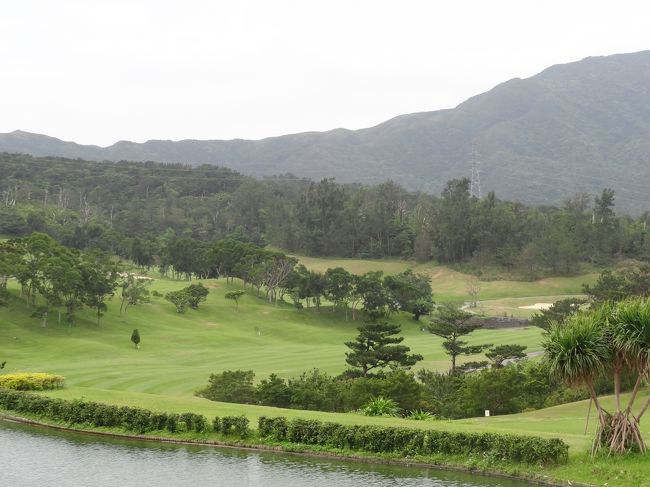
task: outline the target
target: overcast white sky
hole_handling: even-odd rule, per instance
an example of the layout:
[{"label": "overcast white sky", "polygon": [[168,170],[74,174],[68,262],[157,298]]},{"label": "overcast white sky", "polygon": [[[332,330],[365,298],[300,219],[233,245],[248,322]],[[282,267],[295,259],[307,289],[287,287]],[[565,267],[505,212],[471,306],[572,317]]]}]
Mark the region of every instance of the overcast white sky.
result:
[{"label": "overcast white sky", "polygon": [[641,1],[551,1],[371,0],[163,1],[24,0],[0,2],[0,133],[20,129],[84,143],[108,145],[118,140],[259,138],[302,131],[368,127],[400,114],[451,107],[512,77],[528,77],[551,65],[592,56],[650,49],[650,3]]}]

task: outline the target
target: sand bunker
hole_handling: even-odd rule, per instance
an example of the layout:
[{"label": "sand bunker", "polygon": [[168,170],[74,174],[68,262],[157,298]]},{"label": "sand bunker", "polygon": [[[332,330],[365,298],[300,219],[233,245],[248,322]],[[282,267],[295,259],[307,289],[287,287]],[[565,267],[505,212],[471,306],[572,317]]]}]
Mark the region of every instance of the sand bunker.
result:
[{"label": "sand bunker", "polygon": [[534,305],[520,306],[517,308],[521,309],[542,310],[546,310],[552,307],[554,303],[535,303]]}]

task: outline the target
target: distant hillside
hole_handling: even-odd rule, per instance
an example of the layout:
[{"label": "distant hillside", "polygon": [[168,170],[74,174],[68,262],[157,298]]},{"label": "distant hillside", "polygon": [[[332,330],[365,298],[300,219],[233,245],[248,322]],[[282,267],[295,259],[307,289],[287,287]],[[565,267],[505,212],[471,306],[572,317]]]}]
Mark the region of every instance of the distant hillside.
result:
[{"label": "distant hillside", "polygon": [[510,80],[449,110],[402,115],[372,128],[353,131],[341,129],[324,132],[302,133],[254,141],[248,140],[170,141],[152,140],[141,144],[123,141],[105,148],[80,145],[45,136],[18,131],[0,135],[0,151],[101,160],[128,160],[219,164],[255,176],[288,173],[314,178],[335,177],[340,181],[376,182],[391,178],[410,188],[438,192],[450,178],[470,175],[472,147],[476,148],[479,154],[483,192],[494,189],[500,197],[538,204],[557,203],[577,192],[598,192],[604,187],[616,188],[618,208],[636,211],[647,208],[650,201],[647,188],[650,184],[650,50],[638,53],[588,58],[578,62],[553,66],[530,78]]}]

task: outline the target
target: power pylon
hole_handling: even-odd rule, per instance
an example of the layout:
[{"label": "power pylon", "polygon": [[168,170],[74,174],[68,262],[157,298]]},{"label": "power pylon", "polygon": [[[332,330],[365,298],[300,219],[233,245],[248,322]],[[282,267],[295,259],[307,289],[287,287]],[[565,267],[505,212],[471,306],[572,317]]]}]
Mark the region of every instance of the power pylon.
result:
[{"label": "power pylon", "polygon": [[477,151],[475,146],[473,146],[472,153],[472,163],[471,176],[470,191],[470,195],[479,199],[481,198],[481,192],[480,169],[480,159]]}]

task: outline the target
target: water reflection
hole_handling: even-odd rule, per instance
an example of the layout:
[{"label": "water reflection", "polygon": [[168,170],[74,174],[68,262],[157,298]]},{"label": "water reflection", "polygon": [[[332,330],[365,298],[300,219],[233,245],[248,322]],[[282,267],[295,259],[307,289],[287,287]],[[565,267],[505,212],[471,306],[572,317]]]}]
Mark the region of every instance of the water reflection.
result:
[{"label": "water reflection", "polygon": [[310,458],[291,455],[216,448],[129,441],[63,432],[0,421],[0,485],[16,487],[35,487],[54,486],[77,487],[95,486],[112,487],[141,487],[145,486],[170,487],[294,487],[355,487],[360,486],[383,487],[523,487],[525,483],[422,468],[378,465]]}]

